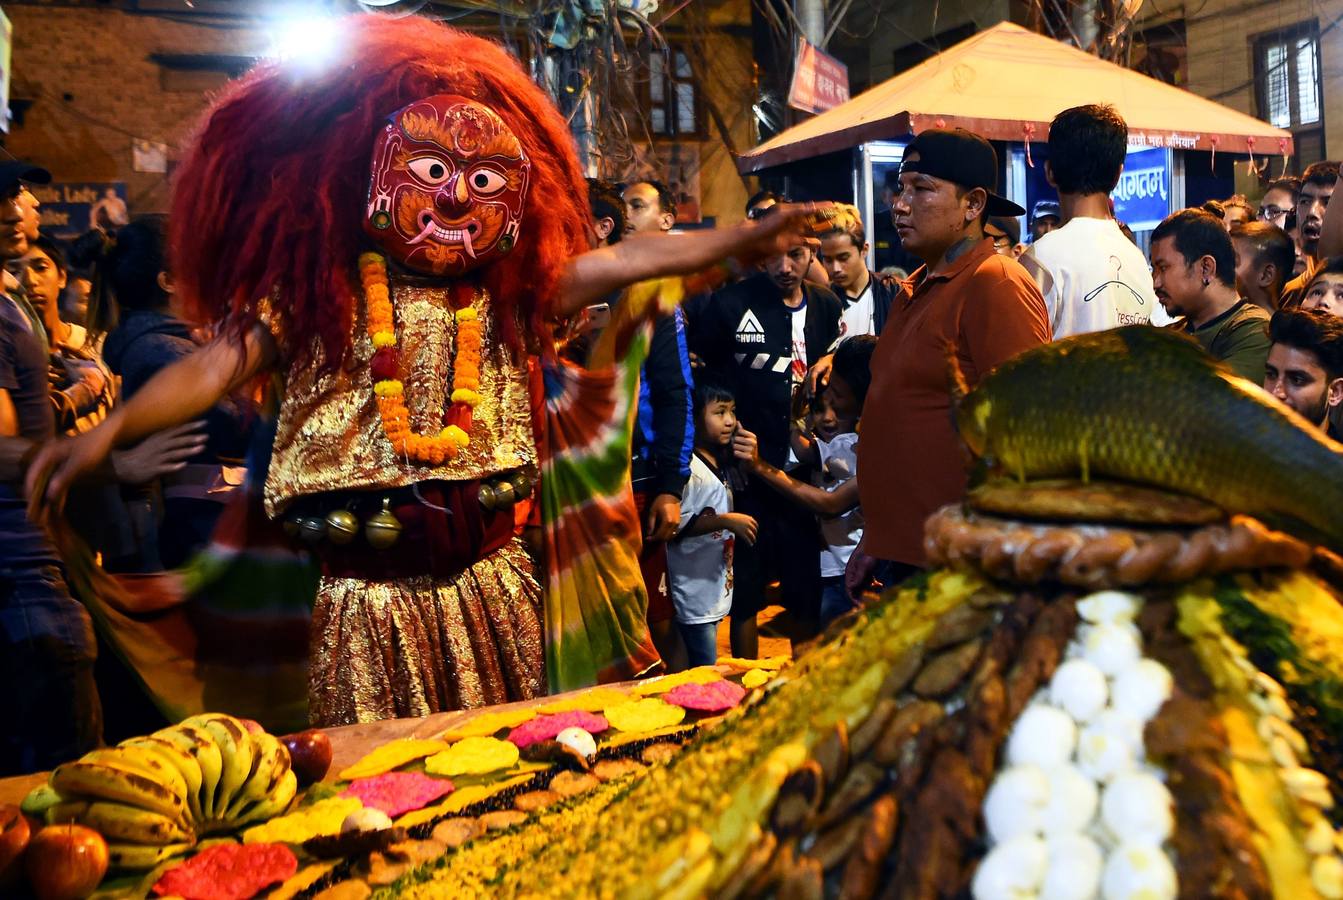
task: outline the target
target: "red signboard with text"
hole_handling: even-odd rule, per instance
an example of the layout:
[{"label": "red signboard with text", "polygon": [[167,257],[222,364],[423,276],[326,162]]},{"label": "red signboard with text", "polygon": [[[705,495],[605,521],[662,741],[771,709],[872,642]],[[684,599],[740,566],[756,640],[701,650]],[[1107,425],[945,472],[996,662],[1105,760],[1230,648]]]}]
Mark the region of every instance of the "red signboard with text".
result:
[{"label": "red signboard with text", "polygon": [[788,98],[788,105],[810,113],[820,113],[850,100],[847,66],[820,50],[801,38]]}]

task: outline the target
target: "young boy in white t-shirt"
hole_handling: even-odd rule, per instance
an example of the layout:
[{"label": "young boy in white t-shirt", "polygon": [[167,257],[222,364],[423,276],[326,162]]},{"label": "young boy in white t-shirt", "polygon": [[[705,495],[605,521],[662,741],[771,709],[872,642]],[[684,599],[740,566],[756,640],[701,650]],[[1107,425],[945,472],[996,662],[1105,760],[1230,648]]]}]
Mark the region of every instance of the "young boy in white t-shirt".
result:
[{"label": "young boy in white t-shirt", "polygon": [[667,547],[667,565],[670,591],[677,624],[687,650],[689,666],[711,665],[717,661],[717,633],[720,622],[728,615],[732,602],[733,584],[732,565],[734,540],[738,538],[754,544],[758,525],[752,517],[732,511],[732,496],[723,474],[721,458],[728,450],[737,427],[734,396],[727,389],[701,381],[694,390],[695,444],[690,467],[690,475],[682,497],[680,531]]}]

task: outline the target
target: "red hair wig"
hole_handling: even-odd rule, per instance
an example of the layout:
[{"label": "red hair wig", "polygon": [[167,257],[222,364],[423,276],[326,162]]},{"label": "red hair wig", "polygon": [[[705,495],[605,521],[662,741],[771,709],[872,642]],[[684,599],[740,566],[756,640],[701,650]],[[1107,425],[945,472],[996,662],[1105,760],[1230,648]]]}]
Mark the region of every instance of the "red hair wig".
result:
[{"label": "red hair wig", "polygon": [[[173,271],[182,296],[205,319],[223,321],[230,333],[241,335],[256,322],[263,302],[270,297],[284,335],[317,337],[323,369],[338,366],[351,342],[358,282],[356,257],[367,245],[361,228],[374,138],[388,116],[416,99],[446,92],[468,97],[492,108],[518,136],[533,165],[519,241],[509,256],[473,274],[491,294],[502,338],[517,350],[526,343],[516,324],[540,336],[565,262],[589,247],[587,189],[570,134],[559,111],[500,45],[422,18],[357,15],[340,20],[341,61],[313,71],[291,63],[265,63],[225,90],[210,109],[176,176],[170,226]],[[292,339],[288,348],[301,363],[314,362],[312,343]]]}]

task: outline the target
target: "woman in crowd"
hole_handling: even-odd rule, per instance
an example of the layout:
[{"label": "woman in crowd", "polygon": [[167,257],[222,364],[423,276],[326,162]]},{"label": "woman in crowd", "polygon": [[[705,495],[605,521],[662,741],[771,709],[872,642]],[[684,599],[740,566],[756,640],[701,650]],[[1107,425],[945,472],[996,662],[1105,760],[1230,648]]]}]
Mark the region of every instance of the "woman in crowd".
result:
[{"label": "woman in crowd", "polygon": [[47,236],[38,236],[24,256],[8,263],[7,268],[24,289],[32,305],[40,315],[50,343],[52,369],[52,401],[56,408],[57,429],[67,433],[86,431],[105,417],[115,400],[115,382],[110,372],[88,342],[88,333],[84,327],[67,323],[60,315],[59,300],[67,282],[67,268],[63,251]]}]

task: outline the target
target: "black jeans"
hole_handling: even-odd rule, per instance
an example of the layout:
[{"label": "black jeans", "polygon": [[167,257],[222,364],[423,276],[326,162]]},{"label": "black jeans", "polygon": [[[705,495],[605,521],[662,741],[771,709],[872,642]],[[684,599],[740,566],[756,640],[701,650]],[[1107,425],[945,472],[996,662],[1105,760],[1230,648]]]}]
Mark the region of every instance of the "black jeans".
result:
[{"label": "black jeans", "polygon": [[781,603],[795,618],[814,622],[819,620],[821,587],[819,526],[814,515],[764,484],[754,483],[734,495],[734,510],[754,517],[758,524],[757,541],[753,547],[738,539],[734,545],[734,580],[732,612],[736,615],[753,615],[764,607],[766,585],[776,580],[780,582]]},{"label": "black jeans", "polygon": [[58,567],[44,565],[32,567],[0,567],[0,724],[0,777],[47,769],[73,759],[100,744],[102,737],[102,713],[93,673],[97,650],[91,620],[85,608],[73,600],[63,574]]}]

